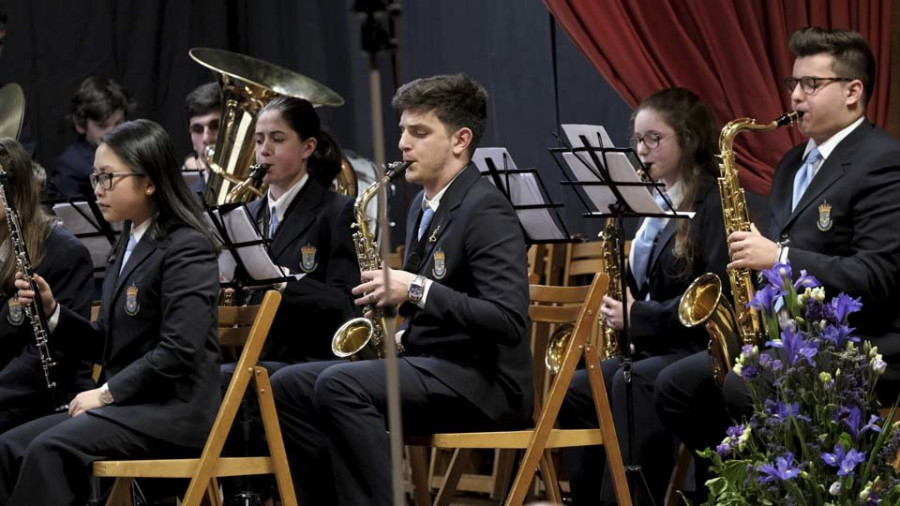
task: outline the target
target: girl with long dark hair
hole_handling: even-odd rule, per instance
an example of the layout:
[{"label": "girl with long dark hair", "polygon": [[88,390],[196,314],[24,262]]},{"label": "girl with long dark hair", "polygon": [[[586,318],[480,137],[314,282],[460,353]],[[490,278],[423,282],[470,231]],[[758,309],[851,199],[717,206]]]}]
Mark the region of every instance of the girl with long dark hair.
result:
[{"label": "girl with long dark hair", "polygon": [[[70,403],[68,412],[45,416],[0,435],[0,503],[12,505],[36,504],[51,505],[84,503],[88,495],[88,478],[94,460],[172,457],[200,453],[221,401],[217,387],[218,336],[217,327],[218,270],[212,237],[201,219],[198,205],[181,178],[178,161],[165,130],[151,121],[139,120],[118,125],[105,135],[96,152],[91,182],[100,210],[107,221],[125,221],[124,231],[109,263],[104,282],[99,319],[94,324],[57,301],[50,285],[43,278],[35,276],[46,313],[50,315],[51,345],[65,354],[80,357],[102,365],[99,387],[82,391]],[[18,279],[19,299],[29,302],[34,296],[27,284]]]}]

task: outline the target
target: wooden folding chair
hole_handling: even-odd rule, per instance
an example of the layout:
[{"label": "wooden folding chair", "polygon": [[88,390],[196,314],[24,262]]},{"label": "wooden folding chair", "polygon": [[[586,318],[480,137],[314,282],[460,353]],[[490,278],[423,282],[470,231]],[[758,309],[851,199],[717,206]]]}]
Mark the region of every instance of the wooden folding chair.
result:
[{"label": "wooden folding chair", "polygon": [[[259,356],[281,300],[279,291],[267,291],[261,305],[240,307],[220,306],[218,323],[220,343],[223,347],[243,347],[233,375],[201,455],[194,459],[111,461],[94,462],[93,477],[116,477],[107,506],[130,505],[129,485],[136,478],[190,478],[190,483],[181,504],[185,506],[197,506],[205,499],[208,505],[221,505],[216,478],[222,477],[269,474],[275,474],[282,503],[287,506],[297,505],[267,370],[258,365]],[[258,401],[270,456],[257,457],[223,458],[221,453],[242,399],[251,381]]]},{"label": "wooden folding chair", "polygon": [[[619,504],[630,505],[631,501],[620,451],[596,350],[587,339],[608,284],[608,277],[598,273],[589,287],[555,287],[535,285],[530,287],[532,305],[529,312],[533,323],[561,324],[574,321],[575,327],[566,347],[559,373],[555,377],[546,397],[535,412],[536,426],[528,430],[496,432],[435,434],[426,436],[406,436],[407,445],[459,449],[454,455],[442,487],[435,500],[436,505],[448,504],[453,494],[461,472],[456,463],[463,459],[471,449],[524,449],[525,453],[522,459],[511,491],[504,504],[518,506],[524,502],[530,485],[539,466],[550,502],[561,503],[561,496],[548,449],[555,448],[605,444],[608,464]],[[600,426],[596,429],[563,430],[554,428],[559,411],[578,363],[583,355],[588,366],[588,374]],[[539,385],[545,369],[543,358],[544,349],[538,342],[535,349],[536,384]],[[549,306],[537,305],[538,301],[556,304]],[[571,304],[583,301],[579,306]]]}]

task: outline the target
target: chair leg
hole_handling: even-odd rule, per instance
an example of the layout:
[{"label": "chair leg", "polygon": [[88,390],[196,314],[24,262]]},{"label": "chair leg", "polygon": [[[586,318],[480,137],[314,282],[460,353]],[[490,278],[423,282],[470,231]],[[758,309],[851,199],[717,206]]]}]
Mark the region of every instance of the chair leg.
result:
[{"label": "chair leg", "polygon": [[413,494],[416,506],[429,506],[431,503],[431,498],[430,487],[428,481],[428,448],[419,446],[408,446],[408,462],[410,470],[410,477],[413,487]]},{"label": "chair leg", "polygon": [[678,493],[681,489],[688,471],[692,457],[690,452],[684,444],[680,444],[677,452],[676,463],[674,468],[665,494],[664,503],[665,506],[679,506],[682,502],[681,497]]},{"label": "chair leg", "polygon": [[462,448],[457,448],[454,451],[445,475],[443,485],[441,486],[435,499],[434,506],[448,506],[455,493],[462,474],[465,462],[467,461],[472,449]]},{"label": "chair leg", "polygon": [[267,370],[262,367],[254,367],[256,391],[265,433],[276,477],[277,486],[284,506],[297,506],[297,501],[280,427],[278,420]]},{"label": "chair leg", "polygon": [[545,450],[544,454],[541,460],[540,467],[547,496],[547,500],[554,504],[562,504],[562,497],[558,479],[550,450]]},{"label": "chair leg", "polygon": [[107,502],[107,506],[132,506],[131,495],[131,485],[134,479],[130,478],[121,477],[116,478],[109,495]]},{"label": "chair leg", "polygon": [[509,491],[510,481],[515,463],[516,450],[500,449],[495,451],[494,470],[494,481],[493,486],[492,499],[501,500],[506,497]]}]

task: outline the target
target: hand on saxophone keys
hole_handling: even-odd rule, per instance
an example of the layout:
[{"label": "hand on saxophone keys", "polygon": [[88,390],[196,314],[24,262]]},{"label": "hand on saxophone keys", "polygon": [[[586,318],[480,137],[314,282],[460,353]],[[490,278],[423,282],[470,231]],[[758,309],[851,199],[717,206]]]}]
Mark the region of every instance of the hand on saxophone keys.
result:
[{"label": "hand on saxophone keys", "polygon": [[777,244],[761,235],[755,225],[751,224],[750,232],[740,231],[733,232],[728,238],[729,253],[731,260],[726,269],[738,269],[743,268],[758,271],[772,268],[777,260],[778,248]]},{"label": "hand on saxophone keys", "polygon": [[408,300],[409,285],[415,278],[415,274],[400,270],[391,269],[389,273],[390,283],[390,299],[386,300],[385,293],[384,270],[361,271],[361,284],[351,290],[353,294],[359,296],[355,301],[356,306],[379,306],[398,305]]},{"label": "hand on saxophone keys", "polygon": [[[623,318],[623,307],[622,302],[608,296],[604,296],[600,311],[605,323],[610,327],[617,331],[624,329]],[[629,316],[634,302],[634,298],[630,292],[630,289],[626,289],[627,310],[629,311]]]}]

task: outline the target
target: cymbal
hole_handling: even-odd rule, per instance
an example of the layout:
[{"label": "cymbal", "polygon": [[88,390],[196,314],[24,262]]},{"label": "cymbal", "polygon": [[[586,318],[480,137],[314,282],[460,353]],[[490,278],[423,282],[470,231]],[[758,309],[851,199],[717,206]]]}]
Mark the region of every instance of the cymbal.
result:
[{"label": "cymbal", "polygon": [[315,105],[340,106],[344,104],[344,100],[338,94],[321,83],[292,71],[271,63],[248,56],[223,50],[208,48],[193,48],[188,52],[191,58],[200,64],[216,72],[221,73],[272,91],[281,95],[304,99]]},{"label": "cymbal", "polygon": [[0,88],[0,137],[10,137],[17,140],[22,127],[24,116],[25,98],[21,86],[16,83],[10,83]]}]

